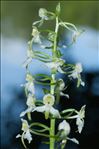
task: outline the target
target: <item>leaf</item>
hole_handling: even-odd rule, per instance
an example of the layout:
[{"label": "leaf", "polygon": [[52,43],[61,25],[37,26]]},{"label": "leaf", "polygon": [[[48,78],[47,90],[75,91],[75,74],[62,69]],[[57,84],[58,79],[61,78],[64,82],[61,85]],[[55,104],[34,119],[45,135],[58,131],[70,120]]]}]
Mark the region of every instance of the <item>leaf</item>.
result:
[{"label": "leaf", "polygon": [[60,2],[59,2],[56,7],[56,15],[59,16],[60,14],[61,9],[60,4]]}]

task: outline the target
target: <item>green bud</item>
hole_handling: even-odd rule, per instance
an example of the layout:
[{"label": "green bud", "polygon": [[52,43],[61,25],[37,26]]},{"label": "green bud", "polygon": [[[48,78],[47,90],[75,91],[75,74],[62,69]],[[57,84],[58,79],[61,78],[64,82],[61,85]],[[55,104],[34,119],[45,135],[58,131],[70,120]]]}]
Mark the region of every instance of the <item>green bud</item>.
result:
[{"label": "green bud", "polygon": [[58,3],[58,5],[56,7],[56,15],[59,16],[61,10],[60,3]]}]

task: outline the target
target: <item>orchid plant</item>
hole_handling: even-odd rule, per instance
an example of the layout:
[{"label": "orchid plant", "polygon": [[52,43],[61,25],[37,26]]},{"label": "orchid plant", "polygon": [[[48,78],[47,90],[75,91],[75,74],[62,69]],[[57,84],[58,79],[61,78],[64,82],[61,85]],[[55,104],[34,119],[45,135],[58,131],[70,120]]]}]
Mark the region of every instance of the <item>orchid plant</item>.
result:
[{"label": "orchid plant", "polygon": [[[64,93],[64,91],[67,87],[67,85],[62,78],[59,78],[55,76],[59,73],[60,73],[67,76],[70,80],[75,79],[77,80],[77,87],[81,86],[80,85],[84,86],[86,84],[82,81],[81,76],[82,70],[82,66],[80,63],[74,64],[69,64],[62,58],[63,54],[62,55],[61,48],[63,48],[59,46],[59,39],[58,41],[59,33],[59,28],[63,27],[64,28],[72,33],[72,43],[74,43],[79,35],[80,35],[81,31],[79,31],[75,25],[71,23],[62,21],[60,18],[60,13],[61,9],[60,7],[60,3],[57,4],[55,12],[52,12],[48,11],[44,8],[40,8],[39,10],[39,14],[40,20],[37,21],[33,23],[32,30],[32,37],[30,41],[28,43],[27,58],[25,62],[24,61],[24,66],[26,69],[26,83],[23,85],[27,99],[26,103],[27,107],[20,115],[22,123],[22,135],[19,134],[15,137],[19,138],[20,137],[25,148],[27,148],[25,141],[26,139],[30,144],[33,139],[32,134],[42,136],[47,138],[48,139],[49,147],[50,149],[54,149],[59,148],[64,149],[66,144],[68,140],[72,141],[75,143],[79,144],[78,140],[75,138],[69,138],[69,135],[71,131],[71,128],[69,123],[69,119],[76,119],[76,123],[78,130],[80,134],[84,126],[85,109],[85,105],[82,106],[80,112],[75,109],[64,109],[63,111],[59,111],[57,107],[59,107],[57,105],[61,102],[60,100],[60,96],[65,96],[65,98],[69,98],[69,95]],[[31,73],[29,65],[31,64],[33,59],[37,59],[37,60],[42,62],[42,64],[46,66],[50,71],[50,75],[44,74],[36,74],[36,75]],[[31,113],[36,112],[34,111],[44,114],[46,120],[49,119],[50,121],[50,127],[42,123],[32,121]],[[42,88],[44,92],[44,97],[43,95],[42,100],[38,100],[35,94],[35,84],[42,84],[46,86],[49,86],[49,90],[48,88]],[[53,19],[56,23],[55,24],[55,28],[54,30],[46,29],[42,29],[42,25],[47,21],[52,21]],[[42,50],[42,51],[34,49],[34,45],[38,45]],[[48,46],[44,45],[45,36],[49,44]],[[45,52],[48,50],[51,52],[51,55]],[[58,128],[55,130],[56,123],[58,124]],[[23,119],[24,116],[27,116],[27,120]],[[44,34],[42,33],[46,33],[46,35]]]}]

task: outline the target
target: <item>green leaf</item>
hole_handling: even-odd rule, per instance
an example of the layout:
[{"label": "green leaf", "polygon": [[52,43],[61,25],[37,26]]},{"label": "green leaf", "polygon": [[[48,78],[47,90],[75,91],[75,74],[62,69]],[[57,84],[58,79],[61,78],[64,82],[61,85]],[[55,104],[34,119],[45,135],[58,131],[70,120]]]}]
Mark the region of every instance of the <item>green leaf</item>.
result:
[{"label": "green leaf", "polygon": [[60,14],[61,9],[60,5],[60,1],[56,7],[56,15],[59,16]]}]

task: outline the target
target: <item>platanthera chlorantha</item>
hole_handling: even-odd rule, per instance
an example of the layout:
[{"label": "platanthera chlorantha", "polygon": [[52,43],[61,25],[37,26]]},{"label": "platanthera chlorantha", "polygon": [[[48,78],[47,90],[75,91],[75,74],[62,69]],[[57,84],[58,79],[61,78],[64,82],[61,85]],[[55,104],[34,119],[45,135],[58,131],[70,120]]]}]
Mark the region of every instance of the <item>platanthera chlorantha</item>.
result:
[{"label": "platanthera chlorantha", "polygon": [[[62,78],[59,78],[55,76],[59,73],[60,73],[67,76],[70,80],[75,79],[77,80],[77,87],[81,86],[80,85],[84,86],[84,83],[81,78],[82,69],[82,65],[79,63],[73,64],[69,64],[62,58],[63,54],[61,51],[61,47],[59,45],[59,28],[63,28],[71,32],[72,34],[72,43],[74,43],[79,35],[80,35],[81,31],[78,30],[74,24],[62,21],[60,18],[60,2],[56,7],[56,8],[55,12],[52,12],[48,11],[44,8],[40,8],[39,11],[39,20],[33,23],[32,30],[32,37],[30,41],[28,43],[27,58],[25,62],[24,61],[24,65],[26,68],[26,83],[23,85],[27,99],[26,103],[27,107],[20,115],[22,123],[22,134],[18,134],[17,137],[18,138],[20,137],[25,148],[27,148],[25,141],[26,139],[30,144],[33,139],[32,134],[41,136],[47,138],[47,143],[49,143],[49,148],[52,149],[64,149],[66,144],[69,140],[74,142],[75,143],[79,144],[78,140],[74,138],[70,138],[69,135],[71,131],[71,128],[69,123],[69,119],[76,119],[76,123],[79,134],[82,130],[84,126],[85,109],[85,105],[81,107],[82,108],[78,111],[75,109],[71,109],[71,108],[60,111],[57,109],[58,105],[61,101],[60,100],[60,96],[65,96],[65,98],[69,98],[69,95],[64,93],[64,91],[67,87],[67,85]],[[30,71],[30,67],[28,66],[32,63],[33,59],[35,59],[42,62],[42,66],[43,65],[47,66],[45,67],[50,70],[50,75],[44,74],[32,74]],[[37,122],[33,122],[31,117],[31,113],[36,112],[34,111],[44,114],[46,120],[49,119],[50,121],[50,127],[42,123]],[[40,84],[45,85],[45,88],[42,88],[44,92],[44,97],[43,95],[42,100],[38,100],[35,94],[35,84]],[[47,21],[51,21],[52,23],[53,19],[56,23],[55,24],[55,28],[54,30],[46,29],[42,29],[42,25]],[[38,45],[42,50],[36,50],[34,49],[34,45]],[[59,125],[55,131],[56,122]],[[24,116],[27,116],[27,120],[23,119]],[[48,50],[50,51],[51,55],[46,52]],[[45,45],[47,41],[48,45]],[[45,40],[46,38],[46,42],[44,42]]]}]

